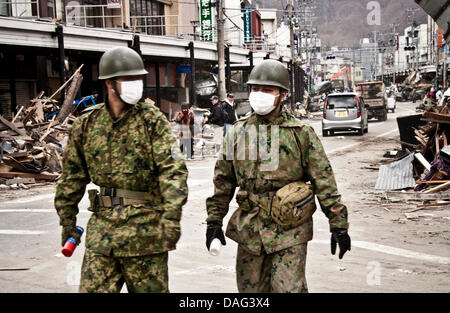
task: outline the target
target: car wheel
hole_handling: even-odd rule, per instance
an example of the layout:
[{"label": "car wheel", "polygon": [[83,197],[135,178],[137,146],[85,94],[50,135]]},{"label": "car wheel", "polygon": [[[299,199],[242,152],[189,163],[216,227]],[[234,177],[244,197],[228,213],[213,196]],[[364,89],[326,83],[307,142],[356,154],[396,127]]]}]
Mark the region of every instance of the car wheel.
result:
[{"label": "car wheel", "polygon": [[364,132],[364,129],[362,128],[360,129],[358,129],[357,134],[359,136],[363,136]]},{"label": "car wheel", "polygon": [[329,136],[328,135],[328,131],[324,130],[322,132],[322,136],[325,137]]}]

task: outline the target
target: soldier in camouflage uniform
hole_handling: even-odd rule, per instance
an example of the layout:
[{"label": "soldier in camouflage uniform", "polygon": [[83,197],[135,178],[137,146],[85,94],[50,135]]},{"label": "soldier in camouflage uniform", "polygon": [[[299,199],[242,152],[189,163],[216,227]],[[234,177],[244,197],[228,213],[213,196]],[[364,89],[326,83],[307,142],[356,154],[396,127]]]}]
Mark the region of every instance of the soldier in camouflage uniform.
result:
[{"label": "soldier in camouflage uniform", "polygon": [[[320,141],[312,127],[303,124],[291,114],[281,109],[281,102],[286,98],[286,94],[289,89],[289,75],[287,70],[280,62],[273,60],[265,60],[252,70],[248,83],[251,87],[250,103],[255,113],[234,123],[224,140],[221,158],[216,162],[214,180],[215,190],[213,195],[206,200],[207,212],[207,226],[206,243],[208,250],[213,239],[218,237],[225,246],[225,239],[222,229],[222,222],[229,209],[229,203],[235,194],[235,188],[240,187],[236,197],[239,207],[230,218],[225,235],[238,243],[236,267],[238,291],[243,292],[308,292],[305,276],[305,267],[307,243],[313,237],[313,222],[312,215],[315,209],[314,198],[309,202],[312,207],[307,215],[289,227],[275,222],[277,206],[275,198],[281,188],[288,191],[283,197],[300,196],[294,189],[290,189],[290,185],[307,186],[306,182],[310,182],[310,187],[317,197],[323,211],[329,220],[331,234],[331,253],[335,253],[337,243],[340,248],[340,259],[350,247],[350,238],[348,234],[347,210],[338,192],[331,166]],[[270,164],[273,160],[261,157],[261,152],[250,157],[257,144],[275,149],[275,154],[271,153],[276,160],[275,166]],[[253,126],[255,130],[267,128],[266,137],[262,139],[262,134],[252,138],[249,134]]]},{"label": "soldier in camouflage uniform", "polygon": [[120,292],[125,281],[129,292],[168,292],[168,251],[175,249],[180,233],[181,210],[188,197],[187,180],[188,172],[166,117],[153,105],[139,102],[143,89],[142,76],[147,73],[141,58],[133,49],[118,47],[105,52],[99,63],[100,79],[104,79],[107,90],[107,101],[92,108],[74,122],[64,157],[63,171],[56,190],[55,205],[62,228],[62,245],[71,235],[81,242],[75,228],[79,202],[82,198],[87,184],[92,182],[100,187],[100,191],[89,190],[90,208],[93,213],[87,225],[86,250],[83,262],[79,292]]}]

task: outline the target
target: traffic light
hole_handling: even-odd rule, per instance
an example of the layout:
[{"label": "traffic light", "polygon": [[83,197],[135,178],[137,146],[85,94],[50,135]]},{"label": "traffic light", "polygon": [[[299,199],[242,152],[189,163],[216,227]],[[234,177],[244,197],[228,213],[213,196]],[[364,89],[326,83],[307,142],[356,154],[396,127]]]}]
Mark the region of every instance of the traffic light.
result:
[{"label": "traffic light", "polygon": [[329,55],[331,56],[327,56],[326,59],[335,59],[335,56],[333,55]]},{"label": "traffic light", "polygon": [[414,51],[415,50],[415,46],[405,46],[404,49],[406,51],[410,51],[410,50]]}]

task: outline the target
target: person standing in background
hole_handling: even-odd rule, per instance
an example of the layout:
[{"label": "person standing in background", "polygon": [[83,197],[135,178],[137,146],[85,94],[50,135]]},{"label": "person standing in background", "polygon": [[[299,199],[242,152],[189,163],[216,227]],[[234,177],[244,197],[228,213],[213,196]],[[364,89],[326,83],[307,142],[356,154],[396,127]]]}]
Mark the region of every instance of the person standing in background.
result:
[{"label": "person standing in background", "polygon": [[214,134],[215,150],[217,154],[218,152],[223,138],[223,134],[224,120],[222,106],[217,95],[213,95],[210,99],[212,105],[211,109],[211,113],[208,118],[208,122],[212,124],[213,124],[214,130]]},{"label": "person standing in background", "polygon": [[228,130],[237,119],[235,109],[236,108],[234,100],[234,96],[232,93],[228,93],[226,99],[221,102],[222,110],[223,110],[224,122],[224,127],[223,136],[225,136]]},{"label": "person standing in background", "polygon": [[176,115],[175,120],[176,123],[180,124],[181,128],[179,135],[180,139],[180,149],[187,159],[192,159],[194,156],[194,114],[189,108],[189,103],[183,102],[181,106],[181,111]]}]

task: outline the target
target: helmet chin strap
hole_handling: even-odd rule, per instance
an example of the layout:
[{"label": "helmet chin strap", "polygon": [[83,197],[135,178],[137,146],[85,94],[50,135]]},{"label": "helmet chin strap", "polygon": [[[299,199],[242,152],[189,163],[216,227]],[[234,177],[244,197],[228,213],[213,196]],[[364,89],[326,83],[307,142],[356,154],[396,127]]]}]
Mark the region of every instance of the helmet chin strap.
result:
[{"label": "helmet chin strap", "polygon": [[112,89],[113,93],[115,93],[120,99],[120,94],[117,89],[117,81],[115,80],[111,80],[112,83],[113,81],[112,85]]},{"label": "helmet chin strap", "polygon": [[281,102],[282,92],[282,88],[279,88],[279,93],[277,102],[275,106],[275,109],[279,106]]}]

